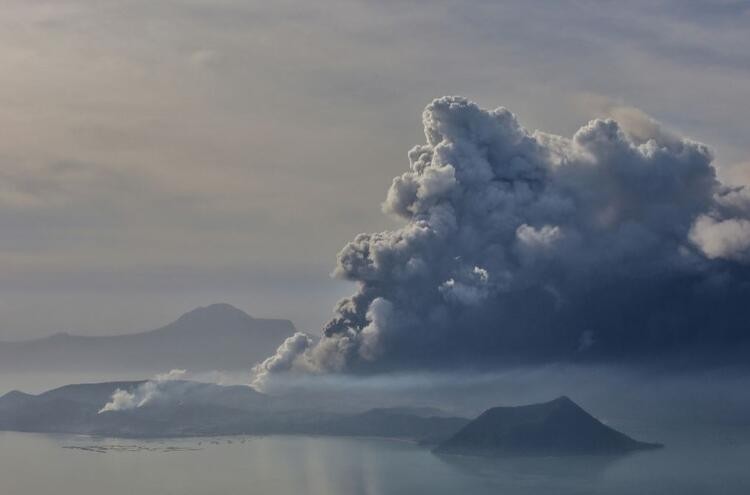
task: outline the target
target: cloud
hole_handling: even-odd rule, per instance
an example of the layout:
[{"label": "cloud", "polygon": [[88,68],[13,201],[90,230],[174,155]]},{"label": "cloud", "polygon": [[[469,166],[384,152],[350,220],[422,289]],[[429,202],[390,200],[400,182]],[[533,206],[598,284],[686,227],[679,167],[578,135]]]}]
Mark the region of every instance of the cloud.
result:
[{"label": "cloud", "polygon": [[677,146],[681,140],[679,136],[665,128],[657,121],[641,110],[637,108],[623,105],[609,105],[606,109],[608,116],[617,122],[621,129],[626,133],[633,143],[638,144],[643,144],[653,139],[661,143],[669,143]]},{"label": "cloud", "polygon": [[599,359],[638,359],[690,353],[719,353],[748,342],[743,308],[748,294],[744,252],[750,243],[750,210],[726,202],[727,190],[716,177],[712,152],[704,145],[665,130],[642,112],[628,111],[626,129],[613,119],[592,120],[569,138],[525,129],[508,109],[485,110],[462,97],[442,97],[429,104],[422,115],[426,142],[409,151],[410,169],[394,179],[382,209],[404,221],[402,228],[358,236],[340,251],[334,275],[358,283],[357,292],[339,302],[318,344],[296,335],[261,366],[270,373],[291,370],[367,372],[459,366],[494,366],[529,360],[580,359],[582,354]]},{"label": "cloud", "polygon": [[694,244],[700,248],[707,257],[712,259],[721,258],[740,261],[748,261],[750,257],[750,221],[745,219],[731,218],[724,220],[717,220],[706,214],[697,219],[690,233],[690,237]]}]

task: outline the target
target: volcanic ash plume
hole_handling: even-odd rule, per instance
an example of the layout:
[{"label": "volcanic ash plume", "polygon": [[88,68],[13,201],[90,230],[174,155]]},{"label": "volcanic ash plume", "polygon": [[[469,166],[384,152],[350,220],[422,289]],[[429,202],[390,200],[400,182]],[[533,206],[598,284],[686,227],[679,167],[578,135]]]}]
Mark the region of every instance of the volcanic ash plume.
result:
[{"label": "volcanic ash plume", "polygon": [[461,97],[443,97],[428,105],[423,114],[426,143],[409,151],[410,170],[394,179],[382,208],[406,222],[397,230],[359,235],[339,252],[334,275],[358,283],[357,293],[340,301],[319,342],[299,333],[280,346],[278,353],[256,366],[259,386],[272,374],[281,371],[362,373],[406,369],[442,369],[459,366],[487,366],[561,359],[643,359],[692,354],[715,359],[748,347],[746,304],[750,279],[745,265],[750,257],[750,204],[744,190],[726,188],[717,180],[708,147],[669,132],[650,119],[642,125],[629,119],[624,128],[612,119],[590,121],[570,139],[522,128],[515,115],[503,108],[487,111]]}]

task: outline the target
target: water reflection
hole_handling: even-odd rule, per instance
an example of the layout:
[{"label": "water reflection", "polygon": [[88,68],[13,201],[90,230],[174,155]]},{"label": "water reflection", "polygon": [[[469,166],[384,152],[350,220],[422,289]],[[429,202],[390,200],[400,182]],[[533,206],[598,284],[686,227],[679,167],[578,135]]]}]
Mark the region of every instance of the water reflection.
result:
[{"label": "water reflection", "polygon": [[750,457],[748,433],[738,429],[734,443],[701,441],[699,448],[682,447],[643,452],[617,457],[515,458],[489,459],[439,455],[413,444],[386,440],[281,436],[257,437],[184,439],[141,441],[11,433],[0,433],[0,493],[18,495],[91,495],[95,494],[126,495],[146,493],[193,495],[240,493],[327,495],[454,495],[458,493],[505,495],[588,494],[606,495],[679,493],[683,495],[703,493],[750,494],[750,479],[746,467]]},{"label": "water reflection", "polygon": [[434,454],[440,461],[471,476],[490,477],[494,478],[509,476],[536,478],[541,476],[562,479],[589,480],[594,481],[610,466],[628,457],[636,454],[629,454],[606,456],[539,457],[526,457],[514,458],[510,457],[492,458],[478,458],[465,456],[438,454]]}]

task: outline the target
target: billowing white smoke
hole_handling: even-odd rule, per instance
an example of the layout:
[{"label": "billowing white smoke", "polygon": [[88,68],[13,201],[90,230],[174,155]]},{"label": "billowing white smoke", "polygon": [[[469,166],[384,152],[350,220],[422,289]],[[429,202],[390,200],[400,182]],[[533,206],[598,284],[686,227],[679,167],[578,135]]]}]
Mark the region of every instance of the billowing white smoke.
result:
[{"label": "billowing white smoke", "polygon": [[131,392],[121,389],[117,389],[113,394],[110,401],[99,410],[99,414],[110,411],[117,411],[128,410],[138,408],[146,405],[161,397],[168,382],[178,380],[184,380],[187,376],[187,371],[180,369],[173,369],[167,373],[156,375],[153,379],[143,383]]},{"label": "billowing white smoke", "polygon": [[697,348],[714,337],[700,325],[715,324],[698,309],[703,304],[721,304],[724,343],[743,338],[736,328],[738,288],[747,277],[744,267],[732,264],[746,261],[750,252],[750,211],[745,191],[725,189],[717,180],[708,147],[663,130],[659,124],[637,113],[628,116],[626,129],[611,119],[590,121],[570,139],[523,128],[512,113],[503,108],[487,111],[461,97],[443,97],[429,104],[422,115],[427,143],[409,151],[410,170],[393,180],[382,209],[406,221],[398,230],[359,235],[339,253],[334,275],[358,283],[357,293],[340,301],[319,342],[299,333],[280,346],[278,353],[256,366],[256,385],[262,386],[271,374],[282,371],[318,372],[440,368],[458,364],[511,362],[515,359],[548,359],[581,354],[634,356],[677,349],[689,344]]}]

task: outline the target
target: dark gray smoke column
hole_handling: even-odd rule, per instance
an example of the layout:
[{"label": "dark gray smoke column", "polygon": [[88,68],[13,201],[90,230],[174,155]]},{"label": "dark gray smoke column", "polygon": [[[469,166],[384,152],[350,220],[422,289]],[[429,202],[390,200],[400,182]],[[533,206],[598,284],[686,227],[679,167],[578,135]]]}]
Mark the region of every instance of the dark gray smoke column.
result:
[{"label": "dark gray smoke column", "polygon": [[339,302],[318,343],[298,334],[257,367],[261,384],[270,372],[287,370],[367,372],[400,369],[433,369],[457,366],[489,366],[555,359],[641,359],[680,356],[722,357],[748,340],[746,328],[749,278],[744,264],[750,252],[750,226],[745,191],[725,189],[716,179],[710,151],[702,144],[670,134],[651,121],[624,131],[614,120],[595,120],[580,129],[571,139],[523,129],[513,114],[504,108],[487,111],[458,96],[435,99],[423,112],[426,143],[409,151],[410,170],[394,180],[383,206],[386,212],[400,216],[406,224],[398,230],[359,235],[339,253],[335,275],[359,283],[358,292]]}]

